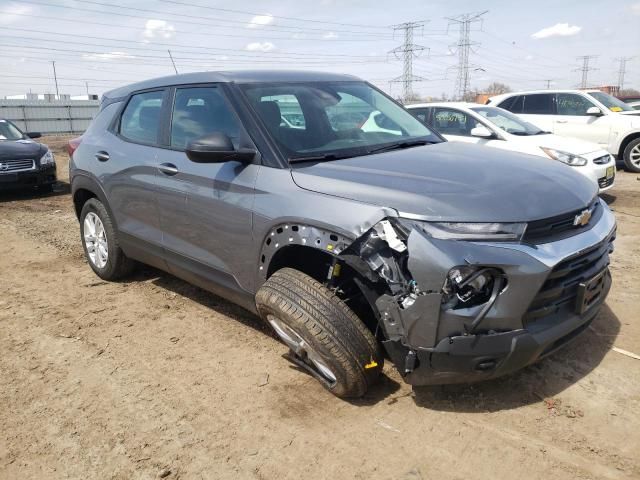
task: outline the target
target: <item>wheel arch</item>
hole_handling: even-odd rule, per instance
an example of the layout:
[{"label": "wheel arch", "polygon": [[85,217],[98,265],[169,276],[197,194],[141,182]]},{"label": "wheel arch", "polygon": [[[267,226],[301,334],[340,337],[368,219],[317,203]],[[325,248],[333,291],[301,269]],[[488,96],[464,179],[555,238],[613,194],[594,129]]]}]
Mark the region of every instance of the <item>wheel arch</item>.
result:
[{"label": "wheel arch", "polygon": [[104,206],[109,214],[113,225],[117,228],[116,220],[110,208],[105,192],[98,182],[93,178],[89,176],[81,174],[78,174],[73,178],[71,188],[72,198],[76,215],[79,221],[82,209],[87,200],[93,198],[97,198]]},{"label": "wheel arch", "polygon": [[618,152],[618,158],[621,160],[625,159],[624,158],[624,152],[629,143],[634,140],[640,138],[640,131],[636,131],[629,134],[621,141],[620,146]]}]

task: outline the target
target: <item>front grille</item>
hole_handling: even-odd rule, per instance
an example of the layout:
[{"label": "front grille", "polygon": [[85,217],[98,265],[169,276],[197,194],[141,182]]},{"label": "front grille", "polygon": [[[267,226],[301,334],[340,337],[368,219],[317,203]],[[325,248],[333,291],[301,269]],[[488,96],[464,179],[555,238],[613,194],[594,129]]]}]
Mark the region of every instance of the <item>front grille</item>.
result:
[{"label": "front grille", "polygon": [[553,268],[540,290],[530,305],[522,320],[525,326],[560,312],[571,313],[575,311],[579,287],[580,283],[590,280],[609,265],[609,253],[614,235],[604,241],[582,253],[561,262]]},{"label": "front grille", "polygon": [[35,168],[35,161],[32,159],[10,159],[8,160],[0,160],[0,174],[5,173],[10,173],[31,170]]},{"label": "front grille", "polygon": [[606,155],[593,159],[593,163],[598,165],[607,164],[611,159],[610,155]]},{"label": "front grille", "polygon": [[614,181],[614,177],[609,178],[608,180],[606,176],[598,179],[598,184],[600,188],[605,188],[613,184]]},{"label": "front grille", "polygon": [[[526,243],[545,243],[559,239],[559,237],[564,237],[574,235],[590,228],[595,223],[602,213],[602,209],[596,198],[588,207],[557,216],[535,221],[529,222],[522,240]],[[591,218],[588,224],[583,226],[574,224],[576,217],[587,209],[591,210]]]}]

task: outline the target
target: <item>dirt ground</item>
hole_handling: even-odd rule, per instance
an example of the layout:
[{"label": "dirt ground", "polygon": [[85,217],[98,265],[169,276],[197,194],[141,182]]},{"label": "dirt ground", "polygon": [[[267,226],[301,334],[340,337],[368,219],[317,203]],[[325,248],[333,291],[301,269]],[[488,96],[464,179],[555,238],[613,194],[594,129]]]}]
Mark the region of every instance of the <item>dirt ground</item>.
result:
[{"label": "dirt ground", "polygon": [[[640,354],[640,246],[640,176],[619,170],[616,187],[605,197],[617,214],[619,229],[611,266],[614,282],[608,301],[590,328],[568,347],[540,363],[508,377],[476,385],[410,388],[388,364],[382,382],[360,401],[344,402],[325,392],[317,382],[282,358],[286,350],[252,314],[157,270],[143,269],[127,282],[107,284],[95,276],[84,260],[68,188],[66,154],[57,154],[61,182],[52,195],[27,193],[0,195],[0,478],[5,479],[171,479],[255,478],[260,479],[341,478],[374,479],[640,479],[640,361],[612,350],[612,346]],[[61,148],[64,142],[50,140],[48,144]]]}]

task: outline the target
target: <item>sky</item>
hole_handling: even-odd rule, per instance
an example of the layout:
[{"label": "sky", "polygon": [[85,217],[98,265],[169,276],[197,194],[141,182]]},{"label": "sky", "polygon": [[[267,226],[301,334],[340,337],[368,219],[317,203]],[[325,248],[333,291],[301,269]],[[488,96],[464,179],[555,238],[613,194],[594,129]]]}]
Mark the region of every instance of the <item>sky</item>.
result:
[{"label": "sky", "polygon": [[624,87],[640,89],[640,0],[540,0],[525,2],[486,0],[408,0],[391,2],[367,0],[138,0],[132,3],[121,0],[0,0],[0,96],[28,93],[55,93],[52,61],[54,61],[61,95],[101,94],[120,85],[175,73],[168,49],[179,73],[208,70],[270,69],[303,69],[353,74],[370,81],[396,97],[401,94],[401,84],[393,81],[403,73],[403,56],[392,52],[405,41],[401,30],[394,30],[394,25],[410,22],[425,24],[414,31],[413,43],[425,48],[413,52],[414,92],[423,97],[450,97],[455,93],[458,61],[459,25],[449,20],[460,15],[486,11],[471,28],[470,87],[481,91],[493,81],[504,83],[514,90],[552,88],[577,88],[581,79],[579,56],[595,55],[590,64],[589,83],[594,86],[618,83],[619,57],[628,57]]}]

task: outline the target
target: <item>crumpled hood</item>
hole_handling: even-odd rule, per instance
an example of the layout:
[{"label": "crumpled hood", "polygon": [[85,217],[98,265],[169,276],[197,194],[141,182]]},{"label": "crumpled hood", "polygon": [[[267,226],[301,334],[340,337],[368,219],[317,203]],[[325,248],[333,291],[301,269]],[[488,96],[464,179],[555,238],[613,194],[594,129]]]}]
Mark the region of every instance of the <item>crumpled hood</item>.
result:
[{"label": "crumpled hood", "polygon": [[7,159],[22,159],[26,158],[38,160],[46,151],[46,146],[31,140],[22,140],[14,141],[0,140],[0,160]]},{"label": "crumpled hood", "polygon": [[291,171],[294,182],[303,189],[396,209],[401,214],[421,215],[430,220],[489,222],[508,222],[529,221],[555,216],[587,206],[597,193],[595,185],[588,179],[564,164],[533,156],[480,146],[449,142],[322,163],[295,165]]}]

